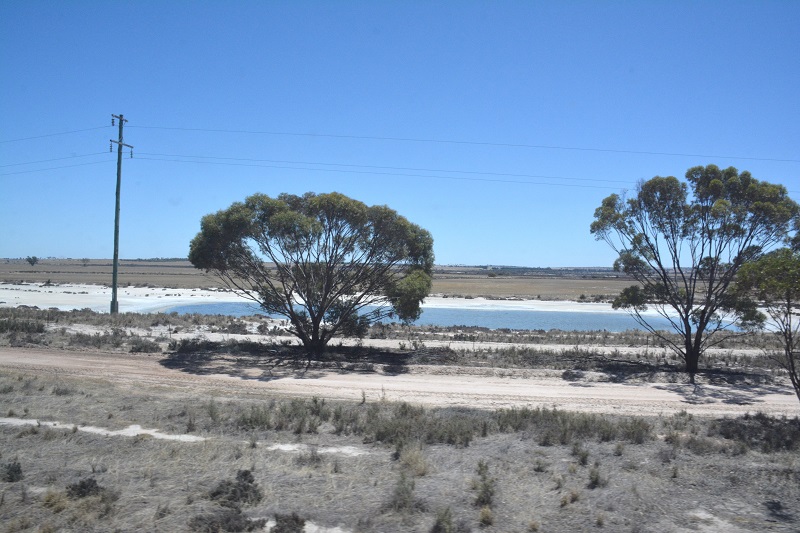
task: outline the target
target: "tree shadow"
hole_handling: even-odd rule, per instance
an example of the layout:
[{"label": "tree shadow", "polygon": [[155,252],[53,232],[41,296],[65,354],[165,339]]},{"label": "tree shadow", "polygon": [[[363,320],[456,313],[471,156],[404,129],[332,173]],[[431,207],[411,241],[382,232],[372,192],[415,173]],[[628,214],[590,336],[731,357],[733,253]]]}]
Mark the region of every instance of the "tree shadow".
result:
[{"label": "tree shadow", "polygon": [[601,382],[622,383],[634,382],[638,383],[660,381],[666,379],[672,381],[681,379],[677,367],[666,363],[655,364],[644,361],[636,360],[615,359],[599,354],[585,354],[579,357],[562,358],[561,363],[568,361],[573,365],[562,373],[562,379],[573,383],[588,382],[590,374],[595,374],[591,381]]},{"label": "tree shadow", "polygon": [[353,372],[372,373],[380,370],[389,375],[408,373],[408,366],[414,358],[414,354],[400,354],[359,347],[332,347],[325,353],[312,356],[300,346],[272,346],[251,342],[217,342],[200,339],[193,342],[186,342],[158,362],[166,368],[197,375],[226,375],[248,380],[267,381],[289,377],[297,379],[314,379],[331,372]]},{"label": "tree shadow", "polygon": [[696,405],[702,404],[721,403],[735,405],[753,405],[759,403],[761,397],[771,394],[791,394],[786,388],[775,385],[752,384],[743,381],[737,384],[726,383],[723,387],[713,383],[705,384],[668,384],[656,385],[655,388],[672,392],[682,397],[683,402]]},{"label": "tree shadow", "polygon": [[776,500],[769,500],[762,503],[767,509],[771,518],[778,521],[786,522],[790,522],[794,521],[794,517],[780,501]]}]

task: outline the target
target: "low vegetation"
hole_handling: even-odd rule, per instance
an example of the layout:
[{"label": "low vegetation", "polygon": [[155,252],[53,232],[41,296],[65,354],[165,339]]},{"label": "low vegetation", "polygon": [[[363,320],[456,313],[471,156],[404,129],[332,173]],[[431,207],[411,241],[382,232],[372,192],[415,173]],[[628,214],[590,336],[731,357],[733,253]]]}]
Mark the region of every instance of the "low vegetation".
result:
[{"label": "low vegetation", "polygon": [[[111,530],[188,531],[301,531],[310,524],[350,532],[588,531],[664,531],[713,524],[720,530],[796,532],[800,517],[800,418],[774,418],[757,412],[734,418],[699,418],[685,411],[644,418],[571,412],[547,406],[500,409],[437,408],[373,398],[350,402],[322,398],[280,399],[270,396],[267,388],[252,388],[245,395],[210,386],[201,393],[181,386],[141,383],[132,387],[106,380],[10,369],[0,371],[0,412],[14,423],[0,423],[0,521],[8,531]],[[497,368],[547,368],[578,385],[592,371],[618,381],[665,380],[680,375],[680,363],[662,355],[652,338],[641,333],[488,331],[477,328],[372,327],[370,337],[407,343],[404,348],[386,352],[366,345],[341,346],[309,367],[296,348],[283,342],[273,323],[254,318],[122,314],[116,318],[87,311],[66,312],[0,308],[0,344],[157,355],[165,366],[199,374],[225,360],[282,369],[300,378],[318,369],[402,374],[409,364],[490,366]],[[706,363],[707,379],[736,383],[762,383],[780,379],[782,370],[767,358],[730,351],[718,353]],[[157,439],[148,435],[107,437],[82,430],[89,425],[118,431],[135,424],[168,435],[202,437],[200,443]],[[729,348],[759,349],[770,336],[731,339]],[[512,345],[470,349],[446,343],[514,340]],[[215,340],[195,334],[198,329],[223,334]],[[588,344],[609,349],[586,350]]]},{"label": "low vegetation", "polygon": [[[45,425],[0,425],[2,464],[0,519],[10,529],[77,530],[299,531],[307,523],[350,531],[575,531],[602,527],[614,531],[653,531],[692,525],[712,513],[718,522],[747,531],[795,531],[799,522],[800,420],[756,415],[708,420],[683,412],[650,418],[574,413],[549,408],[496,410],[438,409],[384,401],[336,402],[320,398],[276,400],[263,391],[240,397],[224,391],[209,397],[188,390],[142,385],[132,388],[101,380],[83,381],[45,374],[0,372],[0,387],[15,391],[0,397],[3,409],[14,419],[54,420],[74,425],[58,429]],[[206,441],[190,443],[139,437],[106,437],[81,431],[83,424],[117,429],[136,424],[178,436],[190,429]],[[58,397],[56,390],[71,391]]]}]

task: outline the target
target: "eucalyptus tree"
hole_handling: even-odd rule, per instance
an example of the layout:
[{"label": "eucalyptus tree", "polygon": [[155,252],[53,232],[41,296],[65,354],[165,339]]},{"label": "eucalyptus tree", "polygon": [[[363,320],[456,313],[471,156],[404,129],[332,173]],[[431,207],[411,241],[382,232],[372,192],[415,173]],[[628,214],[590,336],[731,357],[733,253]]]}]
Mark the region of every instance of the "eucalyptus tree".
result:
[{"label": "eucalyptus tree", "polygon": [[793,250],[789,248],[781,248],[765,255],[758,260],[742,267],[736,281],[736,291],[746,295],[752,295],[765,308],[770,319],[772,329],[780,341],[780,352],[772,354],[774,359],[786,370],[798,399],[800,400],[800,250]]},{"label": "eucalyptus tree", "polygon": [[291,333],[299,338],[310,354],[323,353],[328,342],[336,335],[363,335],[369,324],[394,315],[404,321],[415,321],[421,313],[420,305],[431,289],[433,262],[433,240],[430,233],[386,206],[370,206],[336,192],[327,194],[308,193],[302,196],[282,194],[275,199],[263,194],[255,194],[220,211],[203,217],[200,231],[190,244],[189,259],[194,266],[214,274],[235,292],[255,302],[267,313],[284,316],[289,319]]},{"label": "eucalyptus tree", "polygon": [[[723,170],[714,165],[689,168],[685,182],[673,177],[656,177],[638,184],[635,196],[628,198],[615,194],[609,195],[595,212],[591,232],[599,240],[605,241],[619,254],[613,268],[631,276],[638,283],[623,290],[613,303],[613,307],[626,309],[641,326],[658,337],[685,361],[685,368],[693,383],[701,356],[707,348],[718,343],[731,334],[730,326],[754,318],[751,302],[729,290],[739,269],[748,262],[756,260],[766,251],[785,240],[797,218],[800,206],[788,197],[785,187],[754,179],[747,170],[740,173],[732,167]],[[669,323],[679,339],[654,327],[645,312],[651,306]]]}]

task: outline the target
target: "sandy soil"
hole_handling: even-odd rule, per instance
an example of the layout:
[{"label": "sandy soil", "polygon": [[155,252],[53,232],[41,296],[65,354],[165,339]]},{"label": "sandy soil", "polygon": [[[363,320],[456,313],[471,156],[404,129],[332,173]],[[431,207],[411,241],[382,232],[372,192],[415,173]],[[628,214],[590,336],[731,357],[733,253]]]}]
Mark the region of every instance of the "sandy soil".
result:
[{"label": "sandy soil", "polygon": [[596,381],[600,376],[585,375],[579,380],[564,380],[560,372],[411,365],[408,372],[400,374],[323,371],[268,373],[256,366],[228,374],[223,366],[217,366],[214,374],[198,374],[164,367],[161,356],[125,355],[97,352],[72,352],[35,349],[0,348],[0,368],[9,371],[33,370],[70,376],[100,378],[133,386],[143,383],[243,395],[255,390],[279,396],[302,397],[315,396],[328,399],[360,400],[363,394],[369,400],[405,401],[427,405],[494,409],[515,406],[543,406],[575,411],[643,415],[670,415],[682,408],[697,416],[733,416],[760,411],[773,415],[797,416],[799,410],[796,398],[786,386],[716,386],[700,382],[697,386],[671,383],[609,383]]}]

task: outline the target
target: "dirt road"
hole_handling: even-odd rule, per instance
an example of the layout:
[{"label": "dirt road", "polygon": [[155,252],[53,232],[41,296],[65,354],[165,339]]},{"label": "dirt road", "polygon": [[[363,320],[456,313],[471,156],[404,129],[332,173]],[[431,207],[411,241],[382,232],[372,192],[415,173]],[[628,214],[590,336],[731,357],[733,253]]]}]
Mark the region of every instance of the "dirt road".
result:
[{"label": "dirt road", "polygon": [[434,406],[472,407],[489,409],[514,406],[547,407],[586,412],[650,415],[671,414],[683,408],[697,416],[733,416],[760,411],[772,415],[798,416],[800,405],[789,387],[772,385],[744,386],[703,384],[700,377],[698,386],[672,383],[613,383],[596,381],[603,376],[586,376],[566,381],[558,371],[497,369],[431,366],[411,366],[402,374],[343,372],[330,370],[270,375],[257,367],[245,368],[238,366],[236,372],[228,372],[224,364],[216,365],[208,374],[164,367],[162,355],[145,355],[10,348],[0,348],[0,371],[40,372],[75,377],[99,378],[131,385],[160,385],[231,394],[265,393],[278,396],[312,397],[361,401],[363,395],[369,402],[383,398],[390,401],[404,401]]}]

